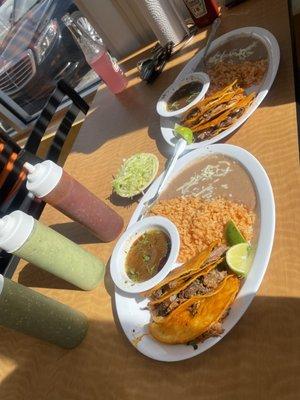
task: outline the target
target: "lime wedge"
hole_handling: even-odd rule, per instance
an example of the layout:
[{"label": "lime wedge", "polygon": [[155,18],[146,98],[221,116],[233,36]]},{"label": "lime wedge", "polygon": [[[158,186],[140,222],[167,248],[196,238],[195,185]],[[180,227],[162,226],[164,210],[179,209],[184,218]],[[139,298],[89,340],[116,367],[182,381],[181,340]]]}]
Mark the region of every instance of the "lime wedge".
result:
[{"label": "lime wedge", "polygon": [[175,122],[174,131],[175,136],[179,136],[185,139],[188,144],[192,144],[194,141],[194,137],[193,132],[190,128],[186,127],[183,126],[176,123]]},{"label": "lime wedge", "polygon": [[132,156],[124,162],[115,178],[114,179],[112,184],[114,192],[123,197],[129,198],[141,193],[145,189],[149,186],[154,179],[156,175],[158,170],[159,162],[157,158],[154,154],[148,153],[139,153]]},{"label": "lime wedge", "polygon": [[226,261],[230,269],[239,276],[246,277],[249,271],[251,262],[250,261],[250,257],[251,246],[247,243],[240,243],[233,246],[227,251],[226,256]]},{"label": "lime wedge", "polygon": [[225,228],[225,235],[227,243],[229,246],[233,246],[240,243],[244,243],[248,242],[246,240],[241,233],[238,228],[232,220],[229,220]]}]

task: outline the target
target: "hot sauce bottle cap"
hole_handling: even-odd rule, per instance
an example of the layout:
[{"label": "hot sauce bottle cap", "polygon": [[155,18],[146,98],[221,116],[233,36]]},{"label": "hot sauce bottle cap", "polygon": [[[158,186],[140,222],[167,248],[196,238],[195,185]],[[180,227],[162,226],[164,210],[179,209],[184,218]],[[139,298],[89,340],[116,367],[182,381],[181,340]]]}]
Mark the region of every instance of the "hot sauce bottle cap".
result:
[{"label": "hot sauce bottle cap", "polygon": [[21,211],[17,210],[8,215],[7,215],[0,219],[0,248],[8,253],[12,253],[18,250],[25,242],[30,236],[34,226],[34,221],[35,221],[33,217]]},{"label": "hot sauce bottle cap", "polygon": [[38,198],[42,198],[48,194],[56,187],[60,180],[63,172],[62,168],[50,160],[46,160],[33,166],[33,165],[25,162],[24,166],[28,171],[26,187],[32,193]]}]

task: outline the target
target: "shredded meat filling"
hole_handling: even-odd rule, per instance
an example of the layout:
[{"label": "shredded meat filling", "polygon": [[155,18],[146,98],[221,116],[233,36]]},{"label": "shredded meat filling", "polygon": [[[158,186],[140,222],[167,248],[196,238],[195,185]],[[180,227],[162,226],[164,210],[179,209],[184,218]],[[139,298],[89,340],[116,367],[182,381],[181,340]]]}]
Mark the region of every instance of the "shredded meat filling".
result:
[{"label": "shredded meat filling", "polygon": [[205,332],[200,336],[197,338],[197,342],[203,342],[210,337],[216,337],[221,335],[224,331],[224,329],[221,322],[219,321],[212,325],[209,330]]},{"label": "shredded meat filling", "polygon": [[174,280],[166,284],[158,289],[154,292],[153,292],[151,296],[152,300],[157,300],[164,295],[167,291],[172,289],[176,287],[177,283],[177,280]]},{"label": "shredded meat filling", "polygon": [[226,271],[221,271],[214,269],[205,275],[198,278],[183,290],[176,295],[172,295],[169,299],[167,299],[159,304],[153,311],[156,316],[165,316],[178,307],[181,303],[195,295],[204,294],[208,293],[212,291],[217,288],[220,282],[226,277],[227,273]]},{"label": "shredded meat filling", "polygon": [[246,110],[243,108],[239,108],[235,110],[233,110],[233,112],[223,121],[222,121],[217,125],[211,127],[202,131],[199,131],[195,130],[194,132],[196,136],[197,134],[197,140],[203,140],[212,138],[215,134],[221,130],[224,130],[224,128],[231,126],[235,119],[239,118],[244,112]]},{"label": "shredded meat filling", "polygon": [[189,308],[189,310],[192,316],[195,316],[196,315],[198,310],[198,305],[200,304],[196,303],[193,303]]},{"label": "shredded meat filling", "polygon": [[[179,280],[175,279],[174,280],[164,285],[151,294],[151,299],[153,300],[157,300],[164,295],[167,291],[172,289],[176,287],[178,281]],[[207,265],[211,264],[216,261],[227,251],[228,247],[224,245],[220,245],[213,250],[212,251],[205,263],[205,265]]]},{"label": "shredded meat filling", "polygon": [[228,246],[225,245],[221,245],[213,249],[211,253],[206,261],[206,263],[207,265],[217,261],[228,249]]}]

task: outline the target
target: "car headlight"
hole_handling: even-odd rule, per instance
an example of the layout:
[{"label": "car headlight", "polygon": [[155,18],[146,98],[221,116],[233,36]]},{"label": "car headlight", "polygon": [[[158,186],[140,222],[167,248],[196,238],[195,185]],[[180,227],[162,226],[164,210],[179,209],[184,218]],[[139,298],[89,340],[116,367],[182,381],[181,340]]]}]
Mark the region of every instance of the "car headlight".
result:
[{"label": "car headlight", "polygon": [[36,54],[38,62],[39,63],[43,61],[47,53],[51,48],[58,34],[58,25],[56,20],[52,20],[46,27],[41,34],[37,41],[35,45]]}]

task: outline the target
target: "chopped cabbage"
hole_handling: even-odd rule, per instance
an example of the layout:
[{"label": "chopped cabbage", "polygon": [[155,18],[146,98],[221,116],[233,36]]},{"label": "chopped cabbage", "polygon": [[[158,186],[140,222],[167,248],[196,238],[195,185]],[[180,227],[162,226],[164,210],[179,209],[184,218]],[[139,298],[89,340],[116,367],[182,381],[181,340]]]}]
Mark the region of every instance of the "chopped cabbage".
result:
[{"label": "chopped cabbage", "polygon": [[156,156],[150,153],[139,153],[134,155],[124,162],[119,171],[117,175],[113,181],[113,190],[119,195],[123,197],[131,197],[140,193],[153,181],[156,175],[158,170],[158,166],[159,162]]}]

